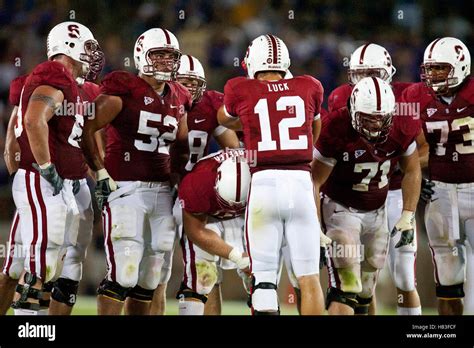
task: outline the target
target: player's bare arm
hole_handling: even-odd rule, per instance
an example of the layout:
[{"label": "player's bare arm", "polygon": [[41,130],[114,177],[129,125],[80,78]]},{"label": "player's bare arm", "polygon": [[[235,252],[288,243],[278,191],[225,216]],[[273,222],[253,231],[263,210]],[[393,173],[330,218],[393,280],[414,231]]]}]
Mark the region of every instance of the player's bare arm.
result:
[{"label": "player's bare arm", "polygon": [[421,168],[425,168],[428,166],[429,152],[429,145],[427,142],[423,132],[421,132],[418,136],[416,140],[418,149],[418,155]]},{"label": "player's bare arm", "polygon": [[322,185],[326,182],[334,168],[316,159],[312,163],[312,177],[314,185],[314,196],[317,208],[318,217],[321,218],[321,206],[319,197],[320,195],[320,189]]},{"label": "player's bare arm", "polygon": [[230,148],[236,148],[240,147],[240,143],[235,131],[229,129],[224,132],[218,136],[215,137],[215,138],[221,149]]},{"label": "player's bare arm", "polygon": [[96,113],[94,119],[88,119],[84,124],[82,140],[80,143],[86,160],[89,166],[92,170],[97,171],[104,168],[104,162],[99,149],[95,135],[96,131],[100,130],[113,121],[114,118],[118,115],[122,108],[122,101],[120,97],[101,94],[95,101]]},{"label": "player's bare arm", "polygon": [[313,140],[313,144],[316,144],[317,141],[321,132],[322,125],[321,118],[317,118],[319,119],[315,119],[312,124]]},{"label": "player's bare arm", "polygon": [[44,85],[36,88],[30,98],[25,116],[25,126],[32,152],[37,164],[41,166],[51,161],[48,140],[49,136],[48,121],[54,116],[56,105],[61,104],[64,99],[63,92],[53,87]]},{"label": "player's bare arm", "polygon": [[223,125],[223,126],[232,130],[237,131],[242,130],[242,125],[240,119],[236,117],[230,117],[226,114],[224,106],[221,106],[219,110],[218,109],[217,117],[219,124]]},{"label": "player's bare arm", "polygon": [[397,233],[401,233],[400,241],[394,246],[397,248],[413,243],[415,230],[415,212],[420,193],[421,183],[421,171],[417,149],[410,156],[402,156],[399,163],[401,168],[404,172],[404,176],[402,182],[403,210],[400,218],[393,229],[391,235],[393,238]]},{"label": "player's bare arm", "polygon": [[20,153],[20,148],[15,136],[14,132],[14,128],[17,121],[17,115],[18,107],[14,105],[9,121],[5,141],[4,158],[8,171],[10,175],[16,172],[19,167],[19,163],[17,155]]},{"label": "player's bare arm", "polygon": [[186,235],[190,240],[202,249],[211,254],[219,256],[232,261],[236,263],[239,269],[246,269],[249,264],[249,259],[224,241],[218,234],[211,230],[206,228],[207,218],[207,214],[192,214],[183,209],[183,224]]}]

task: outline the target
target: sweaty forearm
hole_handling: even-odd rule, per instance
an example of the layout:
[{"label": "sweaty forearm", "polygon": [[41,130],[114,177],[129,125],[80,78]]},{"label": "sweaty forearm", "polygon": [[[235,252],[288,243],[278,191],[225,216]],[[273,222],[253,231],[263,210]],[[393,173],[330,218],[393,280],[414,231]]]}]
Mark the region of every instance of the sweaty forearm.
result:
[{"label": "sweaty forearm", "polygon": [[10,175],[14,173],[18,170],[19,165],[20,153],[20,148],[14,134],[14,126],[16,122],[17,118],[16,113],[10,119],[8,126],[5,142],[4,158],[8,171]]},{"label": "sweaty forearm", "polygon": [[[187,237],[194,243],[202,249],[211,254],[219,256],[228,259],[229,257],[229,253],[232,251],[233,247],[226,243],[218,234],[211,230],[206,228],[197,230],[191,233],[187,233]],[[185,229],[186,232],[186,226]]]},{"label": "sweaty forearm", "polygon": [[46,163],[51,161],[48,138],[49,140],[49,130],[47,122],[43,118],[39,118],[35,120],[27,119],[25,121],[25,127],[27,134],[31,150],[37,164],[42,165]]},{"label": "sweaty forearm", "polygon": [[102,157],[100,154],[94,133],[95,133],[93,129],[87,126],[87,121],[83,131],[83,135],[80,144],[82,150],[87,163],[92,171],[97,171],[104,168],[104,162]]},{"label": "sweaty forearm", "polygon": [[405,172],[402,182],[403,209],[404,210],[415,211],[417,206],[418,200],[420,195],[421,181],[421,171],[417,170],[413,171]]}]

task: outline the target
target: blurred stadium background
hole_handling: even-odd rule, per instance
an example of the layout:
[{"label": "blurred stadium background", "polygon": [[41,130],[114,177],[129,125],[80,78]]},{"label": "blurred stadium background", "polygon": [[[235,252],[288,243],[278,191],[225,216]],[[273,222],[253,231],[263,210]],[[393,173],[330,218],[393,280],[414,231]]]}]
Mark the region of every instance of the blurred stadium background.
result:
[{"label": "blurred stadium background", "polygon": [[[427,0],[349,1],[310,0],[262,1],[231,0],[213,1],[208,0],[118,1],[114,0],[92,1],[70,1],[0,0],[0,149],[3,153],[6,127],[11,110],[8,101],[9,82],[15,77],[28,72],[46,57],[46,35],[55,24],[68,20],[80,21],[91,29],[105,51],[107,63],[102,75],[117,69],[134,70],[132,51],[134,42],[139,34],[151,27],[165,27],[177,35],[183,52],[197,56],[205,67],[209,89],[222,90],[227,79],[243,73],[239,65],[250,40],[263,33],[271,32],[282,38],[289,47],[293,74],[310,74],[322,81],[326,96],[337,86],[346,82],[346,70],[351,52],[364,42],[375,42],[388,48],[397,69],[396,81],[419,81],[419,67],[424,49],[428,43],[438,36],[453,36],[463,40],[473,53],[474,34],[473,25],[474,1],[457,0],[431,1]],[[95,291],[106,270],[101,229],[96,228],[84,270],[76,314],[95,314]],[[435,304],[433,270],[425,233],[421,232],[418,237],[417,280],[424,314],[433,314]],[[0,164],[0,251],[4,254],[11,219],[14,211],[8,174],[2,157]],[[241,283],[235,272],[226,272],[223,288],[224,314],[249,314]],[[383,270],[377,290],[377,300],[381,314],[396,314],[396,294],[388,272]],[[182,276],[181,252],[178,247],[175,254],[173,275],[168,287],[168,314],[177,314],[177,306],[174,297]],[[279,289],[283,315],[296,313],[293,294],[284,273]],[[467,303],[467,309],[474,314],[474,303]],[[321,276],[325,287],[327,277],[324,269]]]}]

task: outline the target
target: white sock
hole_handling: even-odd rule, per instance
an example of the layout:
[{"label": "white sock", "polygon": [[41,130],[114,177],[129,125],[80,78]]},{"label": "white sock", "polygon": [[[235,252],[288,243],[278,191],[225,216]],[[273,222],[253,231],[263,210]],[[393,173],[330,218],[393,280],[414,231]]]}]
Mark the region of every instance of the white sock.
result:
[{"label": "white sock", "polygon": [[406,307],[402,307],[398,306],[397,309],[397,314],[400,315],[422,315],[421,306],[417,307],[408,308]]},{"label": "white sock", "polygon": [[180,301],[179,304],[179,315],[204,315],[204,305],[205,304],[200,301]]},{"label": "white sock", "polygon": [[38,312],[38,311],[23,309],[14,309],[14,315],[17,316],[34,316],[39,315]]}]

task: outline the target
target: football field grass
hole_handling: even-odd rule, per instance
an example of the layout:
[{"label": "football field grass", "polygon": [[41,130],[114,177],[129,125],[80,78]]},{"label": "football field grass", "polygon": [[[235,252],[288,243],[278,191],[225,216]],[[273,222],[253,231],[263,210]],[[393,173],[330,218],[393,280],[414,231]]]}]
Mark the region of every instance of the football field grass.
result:
[{"label": "football field grass", "polygon": [[[96,298],[91,296],[78,296],[77,302],[73,310],[73,315],[97,315],[97,309]],[[222,314],[225,315],[250,315],[250,310],[243,301],[223,301]],[[178,301],[174,299],[168,299],[166,311],[166,315],[178,315]],[[298,315],[297,310],[295,305],[285,304],[281,306],[281,315]],[[391,308],[379,307],[376,312],[381,315],[396,315],[396,308]],[[437,313],[434,308],[423,308],[423,315],[436,315]],[[12,315],[14,311],[10,310],[8,314]]]}]

